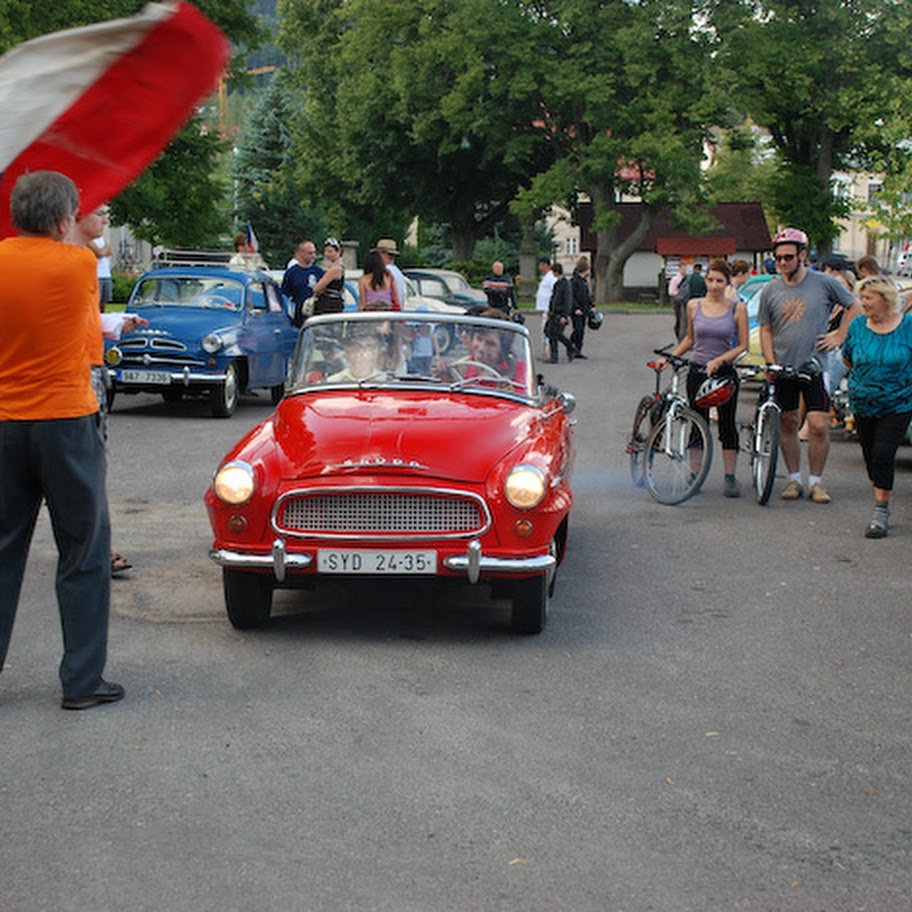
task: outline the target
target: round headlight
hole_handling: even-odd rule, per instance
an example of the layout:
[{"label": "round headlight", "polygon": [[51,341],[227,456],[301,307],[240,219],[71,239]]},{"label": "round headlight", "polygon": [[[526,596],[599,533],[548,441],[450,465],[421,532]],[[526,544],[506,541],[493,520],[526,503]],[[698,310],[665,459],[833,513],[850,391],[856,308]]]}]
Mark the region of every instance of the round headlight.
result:
[{"label": "round headlight", "polygon": [[114,366],[119,365],[122,359],[122,354],[119,348],[113,345],[105,354],[104,359],[107,365]]},{"label": "round headlight", "polygon": [[202,343],[202,347],[207,353],[212,354],[218,351],[222,347],[223,343],[221,337],[215,333],[210,333],[203,338]]},{"label": "round headlight", "polygon": [[228,463],[217,472],[213,482],[215,493],[223,502],[234,505],[243,504],[251,498],[254,492],[254,477],[252,468],[248,464],[238,461]]},{"label": "round headlight", "polygon": [[518,465],[511,470],[505,482],[505,494],[509,502],[515,507],[522,509],[532,509],[540,503],[546,492],[545,478],[542,472],[534,466],[528,465]]}]

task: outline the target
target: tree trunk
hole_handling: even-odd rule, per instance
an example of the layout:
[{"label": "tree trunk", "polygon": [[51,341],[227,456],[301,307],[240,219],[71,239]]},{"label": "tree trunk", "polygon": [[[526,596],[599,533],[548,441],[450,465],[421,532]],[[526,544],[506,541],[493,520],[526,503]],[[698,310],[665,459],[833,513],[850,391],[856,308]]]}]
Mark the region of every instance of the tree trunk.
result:
[{"label": "tree trunk", "polygon": [[451,225],[451,236],[453,252],[453,258],[455,262],[466,262],[472,259],[476,242],[475,225],[465,226],[461,226]]},{"label": "tree trunk", "polygon": [[593,226],[602,226],[595,229],[597,246],[593,271],[595,282],[595,306],[623,300],[623,270],[628,259],[638,248],[653,226],[657,210],[644,203],[639,204],[640,218],[632,233],[624,239],[620,237],[620,219],[616,209],[613,184],[591,184],[588,191],[593,207]]},{"label": "tree trunk", "polygon": [[[820,188],[828,194],[832,194],[831,185],[835,140],[834,131],[828,127],[824,126],[821,132],[818,158],[817,163],[817,180]],[[817,248],[818,264],[832,252],[832,241],[829,237],[819,240]]]},{"label": "tree trunk", "polygon": [[536,220],[534,216],[526,216],[521,219],[522,237],[520,248],[519,270],[522,281],[522,294],[535,290],[538,275],[535,238],[535,224]]}]

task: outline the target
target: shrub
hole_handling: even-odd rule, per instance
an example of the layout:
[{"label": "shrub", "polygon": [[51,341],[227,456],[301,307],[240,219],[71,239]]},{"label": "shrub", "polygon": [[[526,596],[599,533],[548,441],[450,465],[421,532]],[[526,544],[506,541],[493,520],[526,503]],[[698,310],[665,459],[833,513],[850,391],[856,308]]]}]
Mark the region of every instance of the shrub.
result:
[{"label": "shrub", "polygon": [[115,273],[112,277],[112,284],[113,288],[112,297],[114,303],[125,303],[128,299],[139,277],[137,276]]}]

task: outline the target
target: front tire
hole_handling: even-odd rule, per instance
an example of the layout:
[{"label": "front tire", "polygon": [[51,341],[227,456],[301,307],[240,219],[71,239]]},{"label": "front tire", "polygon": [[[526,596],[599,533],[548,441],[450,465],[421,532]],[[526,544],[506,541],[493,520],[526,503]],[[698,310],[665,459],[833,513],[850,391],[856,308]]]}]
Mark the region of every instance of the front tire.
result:
[{"label": "front tire", "polygon": [[674,505],[682,503],[699,491],[709,471],[712,457],[712,441],[707,424],[701,416],[690,409],[682,408],[668,413],[655,425],[646,443],[645,456],[645,475],[646,485],[655,500],[666,505]]},{"label": "front tire", "polygon": [[211,412],[214,417],[225,418],[231,417],[236,409],[239,397],[239,380],[236,366],[232,363],[227,366],[225,381],[211,388],[210,395],[210,402]]},{"label": "front tire", "polygon": [[227,615],[233,627],[239,630],[261,628],[268,621],[271,611],[273,584],[271,577],[265,574],[223,568],[223,588]]},{"label": "front tire", "polygon": [[547,623],[549,579],[548,573],[516,581],[513,586],[511,628],[516,634],[537,635],[543,631]]},{"label": "front tire", "polygon": [[780,442],[780,427],[779,414],[773,409],[763,409],[758,412],[752,452],[752,477],[758,504],[766,505],[770,497],[774,483]]}]

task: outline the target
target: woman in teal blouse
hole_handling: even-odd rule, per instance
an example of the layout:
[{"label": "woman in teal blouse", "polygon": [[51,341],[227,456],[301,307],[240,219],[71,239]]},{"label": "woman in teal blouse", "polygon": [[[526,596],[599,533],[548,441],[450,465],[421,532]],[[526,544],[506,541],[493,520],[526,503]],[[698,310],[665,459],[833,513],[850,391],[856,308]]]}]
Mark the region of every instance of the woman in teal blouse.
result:
[{"label": "woman in teal blouse", "polygon": [[855,416],[855,425],[874,494],[874,513],[864,532],[866,538],[882,538],[887,535],[890,497],[893,486],[895,454],[912,417],[912,316],[900,312],[897,288],[885,276],[873,276],[863,279],[856,288],[864,314],[855,318],[849,327],[842,349],[843,358],[850,370],[848,381],[849,394]]}]

